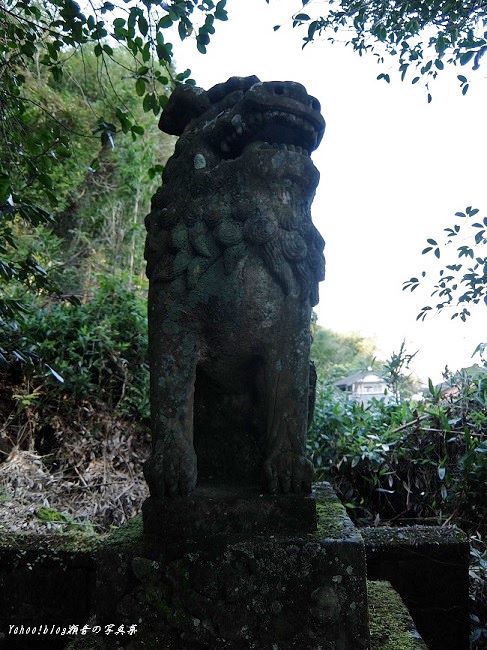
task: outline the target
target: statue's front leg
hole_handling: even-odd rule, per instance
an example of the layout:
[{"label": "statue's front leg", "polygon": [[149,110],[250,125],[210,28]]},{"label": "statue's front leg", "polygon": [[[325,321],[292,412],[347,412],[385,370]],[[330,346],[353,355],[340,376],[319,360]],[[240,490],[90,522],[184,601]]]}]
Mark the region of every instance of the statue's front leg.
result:
[{"label": "statue's front leg", "polygon": [[267,356],[265,375],[267,410],[267,456],[264,466],[264,476],[267,489],[272,493],[310,493],[313,474],[312,464],[305,454],[308,421],[309,351],[309,332],[307,327],[299,332],[290,334],[287,341],[282,341],[280,345],[274,345]]},{"label": "statue's front leg", "polygon": [[188,495],[195,486],[197,477],[197,467],[196,456],[193,445],[193,409],[197,354],[197,341],[195,333],[172,326],[167,322],[159,322],[158,316],[149,314],[149,326],[150,348],[152,449],[151,455],[144,468],[144,473],[152,496],[158,498],[166,496]]}]

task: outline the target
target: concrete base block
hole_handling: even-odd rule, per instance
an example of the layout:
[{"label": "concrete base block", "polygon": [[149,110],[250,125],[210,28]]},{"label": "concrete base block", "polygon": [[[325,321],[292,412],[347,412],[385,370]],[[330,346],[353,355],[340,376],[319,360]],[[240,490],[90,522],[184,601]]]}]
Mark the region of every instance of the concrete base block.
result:
[{"label": "concrete base block", "polygon": [[366,545],[368,579],[387,580],[400,595],[411,614],[419,632],[430,650],[467,650],[469,646],[469,579],[468,575],[469,561],[469,545],[465,535],[456,527],[413,526],[401,528],[365,528],[360,530]]}]

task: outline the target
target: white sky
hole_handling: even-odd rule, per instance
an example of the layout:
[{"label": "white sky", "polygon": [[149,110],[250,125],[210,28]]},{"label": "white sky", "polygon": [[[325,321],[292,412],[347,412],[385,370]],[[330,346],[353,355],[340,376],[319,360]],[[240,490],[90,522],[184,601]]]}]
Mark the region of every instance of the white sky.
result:
[{"label": "white sky", "polygon": [[[428,105],[423,85],[399,81],[395,58],[378,67],[373,56],[361,57],[345,46],[318,42],[301,49],[302,30],[291,28],[290,16],[300,8],[300,0],[272,0],[269,6],[262,0],[228,0],[229,22],[218,22],[206,55],[197,54],[194,41],[181,43],[174,37],[175,58],[179,70],[189,67],[198,84],[206,89],[234,75],[256,75],[262,80],[289,79],[301,82],[320,100],[327,127],[322,144],[312,157],[322,176],[313,207],[313,219],[326,241],[327,278],[320,286],[320,302],[317,308],[319,323],[338,332],[357,332],[375,339],[381,358],[391,355],[405,337],[409,353],[419,349],[413,369],[420,378],[438,381],[446,363],[452,370],[472,364],[471,354],[478,343],[487,340],[484,306],[479,306],[467,322],[451,321],[447,314],[431,315],[418,324],[415,319],[421,306],[432,303],[426,291],[402,292],[402,282],[426,269],[429,257],[420,255],[427,236],[442,240],[442,228],[452,225],[454,213],[470,205],[480,208],[480,218],[487,215],[485,190],[487,130],[487,88],[484,72],[468,74],[474,78],[466,97],[460,95],[456,74],[466,74],[464,67],[444,71],[432,86],[433,102]],[[391,84],[375,80],[379,72],[390,72]],[[283,24],[278,32],[271,30],[274,24]]]}]

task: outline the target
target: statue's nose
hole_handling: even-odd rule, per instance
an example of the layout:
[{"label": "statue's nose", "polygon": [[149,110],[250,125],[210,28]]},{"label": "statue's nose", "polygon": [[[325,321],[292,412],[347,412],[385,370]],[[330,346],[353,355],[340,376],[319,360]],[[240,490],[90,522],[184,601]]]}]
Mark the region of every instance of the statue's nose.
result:
[{"label": "statue's nose", "polygon": [[262,88],[269,93],[278,96],[286,96],[298,101],[310,107],[314,110],[320,111],[321,108],[318,100],[308,94],[304,86],[300,83],[287,81],[272,81],[262,83]]}]

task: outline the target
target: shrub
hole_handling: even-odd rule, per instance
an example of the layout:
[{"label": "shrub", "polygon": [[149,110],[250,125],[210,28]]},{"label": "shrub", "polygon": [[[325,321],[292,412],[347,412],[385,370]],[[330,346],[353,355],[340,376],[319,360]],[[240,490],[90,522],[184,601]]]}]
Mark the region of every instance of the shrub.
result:
[{"label": "shrub", "polygon": [[487,485],[487,374],[483,368],[473,374],[465,371],[448,376],[443,391],[430,384],[430,394],[424,401],[393,404],[376,401],[366,407],[347,401],[345,396],[326,386],[319,386],[314,420],[310,432],[308,444],[318,479],[331,480],[354,520],[360,523],[429,523],[433,524],[454,523],[470,534],[472,563],[470,568],[472,608],[472,647],[481,647],[487,637],[487,502],[485,497]]},{"label": "shrub", "polygon": [[148,417],[148,376],[145,301],[140,290],[130,288],[125,278],[118,274],[111,277],[102,277],[90,300],[77,304],[63,302],[31,309],[24,318],[21,333],[14,331],[4,332],[4,338],[8,336],[10,341],[0,341],[0,347],[22,350],[22,358],[32,360],[30,371],[35,384],[44,383],[45,389],[51,397],[94,398],[103,400],[107,405],[124,413]]},{"label": "shrub", "polygon": [[466,531],[477,530],[479,525],[486,526],[485,487],[487,483],[487,376],[483,373],[475,378],[465,372],[449,376],[450,397],[446,398],[430,383],[430,395],[422,402],[405,401],[397,405],[375,400],[367,407],[351,402],[328,387],[319,387],[315,416],[309,437],[309,447],[318,477],[331,479],[357,518],[374,519],[435,519],[441,523],[453,515]]}]

